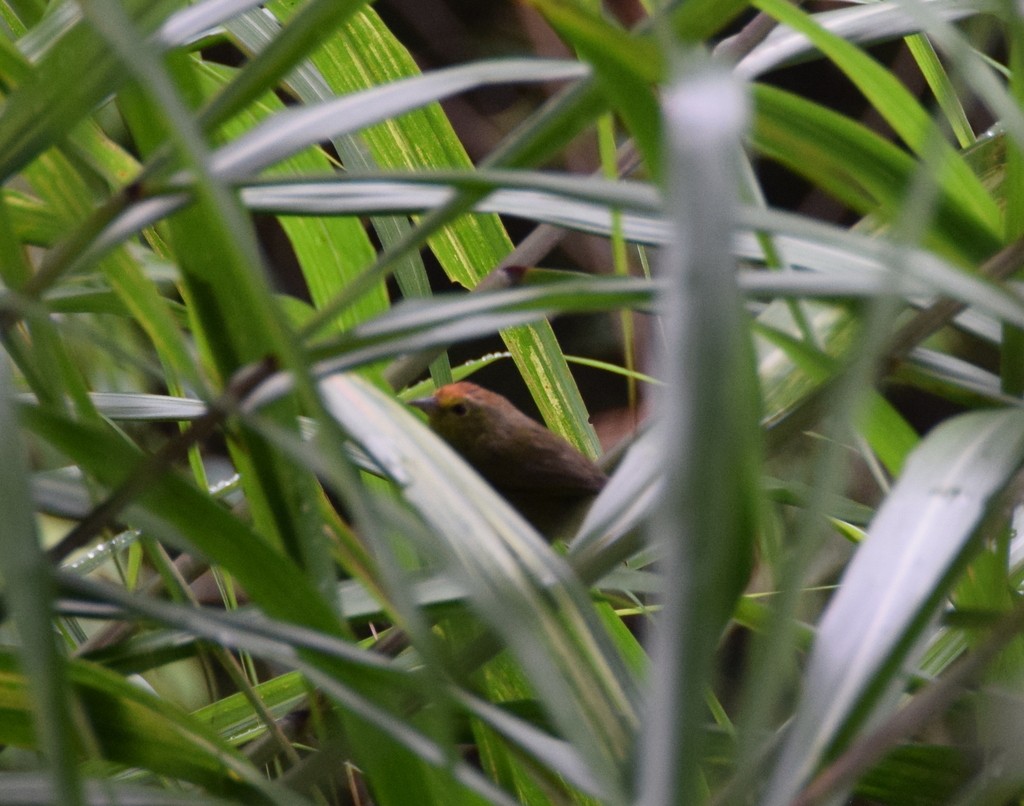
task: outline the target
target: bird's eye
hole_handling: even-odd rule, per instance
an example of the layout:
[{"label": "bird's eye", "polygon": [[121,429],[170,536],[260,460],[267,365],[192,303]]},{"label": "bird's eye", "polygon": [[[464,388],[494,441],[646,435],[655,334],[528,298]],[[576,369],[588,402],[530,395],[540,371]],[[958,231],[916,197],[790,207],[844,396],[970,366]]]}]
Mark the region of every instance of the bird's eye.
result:
[{"label": "bird's eye", "polygon": [[451,406],[450,411],[454,414],[458,416],[462,416],[466,414],[468,410],[467,406],[463,403],[457,403]]}]

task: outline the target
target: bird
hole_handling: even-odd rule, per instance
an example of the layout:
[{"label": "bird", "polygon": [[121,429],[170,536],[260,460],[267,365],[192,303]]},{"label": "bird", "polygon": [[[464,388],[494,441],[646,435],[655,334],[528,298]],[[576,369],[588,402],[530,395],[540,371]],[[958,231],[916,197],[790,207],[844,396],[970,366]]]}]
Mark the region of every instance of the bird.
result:
[{"label": "bird", "polygon": [[516,408],[507,398],[468,381],[443,385],[430,396],[408,401],[410,405],[426,413],[430,428],[443,439],[542,534],[551,539],[570,536],[574,526],[578,525],[590,502],[605,485],[607,477],[602,469],[568,442]]}]

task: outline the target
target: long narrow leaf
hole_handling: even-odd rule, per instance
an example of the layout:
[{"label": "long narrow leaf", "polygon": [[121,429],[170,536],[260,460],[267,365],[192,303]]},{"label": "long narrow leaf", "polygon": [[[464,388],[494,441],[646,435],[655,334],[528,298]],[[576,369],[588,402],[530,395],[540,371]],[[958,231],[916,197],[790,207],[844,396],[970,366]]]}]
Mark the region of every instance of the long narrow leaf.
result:
[{"label": "long narrow leaf", "polygon": [[670,280],[663,305],[677,313],[670,319],[662,365],[666,385],[659,400],[659,425],[664,445],[664,495],[650,534],[664,554],[665,574],[673,582],[667,591],[650,676],[648,723],[641,739],[639,801],[654,806],[694,802],[698,797],[701,759],[706,739],[705,691],[710,681],[713,653],[745,582],[752,563],[752,506],[756,495],[753,480],[757,458],[751,372],[728,241],[736,198],[735,154],[746,122],[747,102],[743,89],[727,74],[698,62],[667,89],[664,104],[670,168],[668,206],[677,233],[663,263]]},{"label": "long narrow leaf", "polygon": [[995,498],[1024,461],[1024,412],[1007,411],[964,415],[935,430],[910,457],[900,481],[870,526],[868,537],[847,570],[822,620],[808,665],[802,699],[763,802],[774,806],[789,803],[845,729],[876,717],[880,708],[891,710],[894,702],[881,696],[900,684],[899,673],[914,661],[909,654],[966,555],[978,545],[972,539]]}]

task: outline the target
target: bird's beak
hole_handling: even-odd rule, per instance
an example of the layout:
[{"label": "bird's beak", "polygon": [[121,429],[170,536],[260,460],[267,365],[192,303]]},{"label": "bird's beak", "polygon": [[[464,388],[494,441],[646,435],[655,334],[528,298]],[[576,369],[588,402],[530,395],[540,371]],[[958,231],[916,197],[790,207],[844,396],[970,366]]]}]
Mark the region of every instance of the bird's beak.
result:
[{"label": "bird's beak", "polygon": [[434,396],[429,397],[419,398],[408,401],[408,405],[419,409],[429,415],[437,411],[439,407],[438,403]]}]

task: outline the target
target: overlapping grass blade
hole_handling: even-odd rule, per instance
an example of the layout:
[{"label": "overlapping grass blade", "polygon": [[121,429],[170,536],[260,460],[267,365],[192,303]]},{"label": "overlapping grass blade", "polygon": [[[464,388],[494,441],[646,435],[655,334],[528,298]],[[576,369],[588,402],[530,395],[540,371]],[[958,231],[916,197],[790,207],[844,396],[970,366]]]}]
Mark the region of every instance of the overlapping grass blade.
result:
[{"label": "overlapping grass blade", "polygon": [[913,650],[966,556],[979,545],[976,535],[999,493],[1024,462],[1024,414],[1018,411],[972,413],[953,419],[931,433],[909,460],[901,478],[871,524],[869,535],[842,577],[840,587],[822,616],[804,680],[802,699],[763,802],[767,804],[789,803],[827,752],[850,730],[895,707],[892,695],[902,688],[901,672],[914,664]]}]

